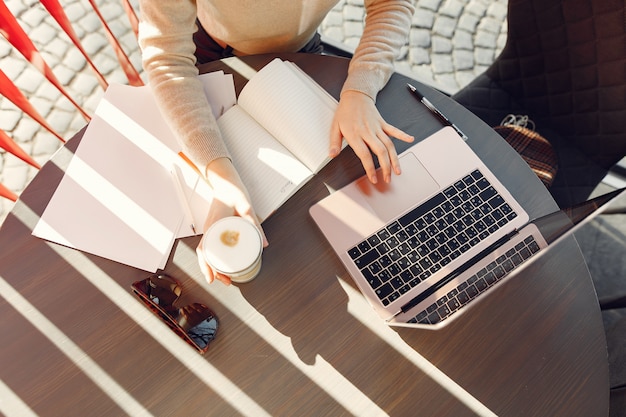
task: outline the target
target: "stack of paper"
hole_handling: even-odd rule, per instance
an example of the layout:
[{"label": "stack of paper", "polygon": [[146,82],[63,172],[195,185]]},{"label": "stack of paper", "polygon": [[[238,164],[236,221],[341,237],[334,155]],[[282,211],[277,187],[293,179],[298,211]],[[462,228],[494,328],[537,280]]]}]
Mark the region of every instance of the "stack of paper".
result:
[{"label": "stack of paper", "polygon": [[[93,117],[58,187],[33,231],[33,235],[73,248],[97,255],[148,271],[155,271],[164,267],[176,238],[192,235],[191,224],[200,224],[208,211],[211,198],[211,189],[180,156],[180,146],[160,114],[150,88],[111,84],[108,88]],[[236,102],[232,76],[217,72],[200,76],[209,92],[213,108],[229,108]],[[189,219],[172,173],[175,165],[184,178],[183,189],[195,215],[194,220]]]}]

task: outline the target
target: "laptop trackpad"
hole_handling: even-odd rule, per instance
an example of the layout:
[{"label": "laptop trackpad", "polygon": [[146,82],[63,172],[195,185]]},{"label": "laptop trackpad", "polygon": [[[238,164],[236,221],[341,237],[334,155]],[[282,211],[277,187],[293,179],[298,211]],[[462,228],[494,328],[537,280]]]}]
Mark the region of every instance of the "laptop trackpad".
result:
[{"label": "laptop trackpad", "polygon": [[440,187],[412,152],[407,152],[400,156],[400,161],[402,172],[399,176],[393,175],[390,184],[384,182],[381,171],[378,169],[378,184],[372,185],[366,176],[356,181],[356,185],[366,201],[379,218],[386,221],[398,216],[438,191]]}]

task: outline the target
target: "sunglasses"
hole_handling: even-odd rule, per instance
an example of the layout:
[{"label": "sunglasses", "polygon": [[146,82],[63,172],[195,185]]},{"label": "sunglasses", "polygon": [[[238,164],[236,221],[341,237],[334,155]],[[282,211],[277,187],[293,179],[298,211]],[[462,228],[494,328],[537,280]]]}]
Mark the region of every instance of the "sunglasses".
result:
[{"label": "sunglasses", "polygon": [[181,307],[175,305],[182,292],[182,286],[173,278],[164,274],[154,274],[143,280],[135,282],[131,285],[134,294],[154,313],[158,316],[180,337],[202,354],[208,351],[210,342],[215,338],[218,326],[218,321],[216,316],[209,308],[202,304],[196,303]]}]

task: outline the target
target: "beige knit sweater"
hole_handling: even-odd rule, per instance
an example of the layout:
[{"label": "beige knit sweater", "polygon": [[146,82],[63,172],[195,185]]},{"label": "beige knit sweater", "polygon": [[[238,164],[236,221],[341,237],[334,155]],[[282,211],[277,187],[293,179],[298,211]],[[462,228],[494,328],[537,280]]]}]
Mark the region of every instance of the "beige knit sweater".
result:
[{"label": "beige knit sweater", "polygon": [[[196,30],[196,16],[211,36],[233,47],[237,54],[250,54],[272,52],[290,52],[300,50],[313,35],[327,14],[339,0],[140,0],[141,20],[139,34],[143,65],[163,115],[181,143],[184,151],[202,170],[214,159],[229,155],[197,77],[198,71],[195,65],[193,34]],[[393,62],[398,50],[405,43],[414,9],[410,0],[364,0],[367,16],[361,41],[350,64],[348,76],[342,89],[363,92],[374,99],[387,82],[393,71]]]}]

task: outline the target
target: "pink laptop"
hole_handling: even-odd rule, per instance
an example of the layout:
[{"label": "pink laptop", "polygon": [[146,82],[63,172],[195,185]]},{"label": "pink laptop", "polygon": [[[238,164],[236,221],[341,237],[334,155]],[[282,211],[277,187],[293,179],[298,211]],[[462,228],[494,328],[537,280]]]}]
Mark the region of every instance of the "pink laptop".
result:
[{"label": "pink laptop", "polygon": [[472,150],[451,127],[445,127],[399,155],[402,173],[386,185],[382,180],[373,186],[365,176],[351,183],[310,207],[310,213],[366,298],[379,315],[391,325],[442,326],[458,315],[472,301],[504,279],[512,269],[547,245],[535,225],[527,225],[529,216]]}]

